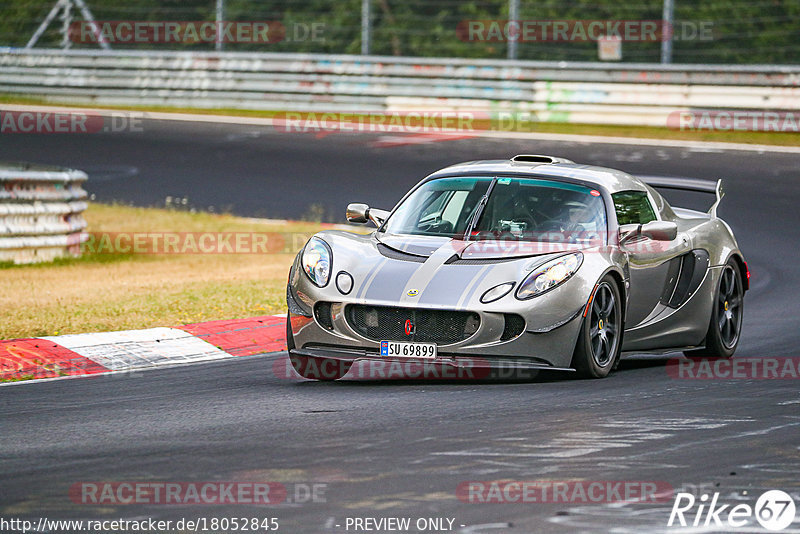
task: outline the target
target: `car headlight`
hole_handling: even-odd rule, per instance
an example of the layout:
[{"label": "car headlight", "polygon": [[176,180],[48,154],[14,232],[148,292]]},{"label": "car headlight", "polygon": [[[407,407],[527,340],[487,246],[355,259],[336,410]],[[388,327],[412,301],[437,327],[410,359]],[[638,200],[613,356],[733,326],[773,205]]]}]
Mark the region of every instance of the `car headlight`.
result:
[{"label": "car headlight", "polygon": [[301,263],[305,272],[313,283],[320,287],[325,287],[328,283],[330,277],[332,262],[332,253],[327,243],[318,237],[312,237],[304,248]]},{"label": "car headlight", "polygon": [[583,254],[579,252],[575,252],[555,259],[545,263],[537,268],[528,275],[520,285],[516,293],[516,297],[521,300],[532,298],[553,289],[567,280],[578,270],[583,261]]}]

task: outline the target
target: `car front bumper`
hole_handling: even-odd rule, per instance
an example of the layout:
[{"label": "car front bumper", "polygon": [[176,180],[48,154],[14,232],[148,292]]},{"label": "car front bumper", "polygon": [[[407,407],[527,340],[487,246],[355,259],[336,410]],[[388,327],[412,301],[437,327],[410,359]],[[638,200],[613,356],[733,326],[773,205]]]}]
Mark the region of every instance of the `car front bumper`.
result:
[{"label": "car front bumper", "polygon": [[[481,326],[476,333],[464,341],[448,345],[438,344],[436,360],[416,359],[422,361],[458,367],[548,369],[555,370],[571,370],[570,366],[575,344],[582,321],[582,307],[567,313],[565,317],[544,331],[523,330],[519,335],[507,341],[498,341],[498,330],[502,330],[502,314],[480,311],[475,311],[481,318]],[[322,326],[315,317],[294,313],[291,306],[287,318],[287,344],[292,355],[352,362],[360,360],[387,361],[380,353],[380,341],[364,338],[351,328],[344,318],[338,317],[333,320],[333,329]],[[405,361],[406,359],[387,358],[398,361]]]}]

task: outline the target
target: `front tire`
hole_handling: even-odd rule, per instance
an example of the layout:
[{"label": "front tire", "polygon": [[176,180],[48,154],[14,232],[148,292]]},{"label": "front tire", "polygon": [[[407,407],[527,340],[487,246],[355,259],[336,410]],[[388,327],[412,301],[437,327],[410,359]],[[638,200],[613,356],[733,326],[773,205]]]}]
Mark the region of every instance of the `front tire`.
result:
[{"label": "front tire", "polygon": [[322,381],[330,381],[337,380],[345,376],[353,363],[339,360],[298,355],[290,355],[290,360],[294,369],[303,378]]},{"label": "front tire", "polygon": [[623,329],[622,302],[619,288],[612,276],[605,276],[598,284],[586,315],[582,324],[572,361],[572,367],[576,369],[581,378],[604,378],[615,368],[620,356]]},{"label": "front tire", "polygon": [[744,310],[743,305],[744,292],[741,272],[732,258],[724,267],[717,285],[712,306],[711,318],[705,340],[705,348],[685,352],[686,356],[712,358],[728,358],[732,357],[738,345],[740,337]]}]

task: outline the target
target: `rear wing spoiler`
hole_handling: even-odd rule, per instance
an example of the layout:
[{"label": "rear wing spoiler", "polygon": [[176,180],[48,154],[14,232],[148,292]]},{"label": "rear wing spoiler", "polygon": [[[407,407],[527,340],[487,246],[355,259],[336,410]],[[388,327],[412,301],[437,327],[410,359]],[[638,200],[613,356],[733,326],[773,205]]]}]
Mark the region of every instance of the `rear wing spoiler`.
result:
[{"label": "rear wing spoiler", "polygon": [[717,218],[717,209],[724,195],[721,179],[715,181],[693,178],[670,177],[664,176],[637,176],[643,181],[652,187],[657,188],[688,191],[715,194],[716,198],[714,202],[707,213],[713,218]]}]

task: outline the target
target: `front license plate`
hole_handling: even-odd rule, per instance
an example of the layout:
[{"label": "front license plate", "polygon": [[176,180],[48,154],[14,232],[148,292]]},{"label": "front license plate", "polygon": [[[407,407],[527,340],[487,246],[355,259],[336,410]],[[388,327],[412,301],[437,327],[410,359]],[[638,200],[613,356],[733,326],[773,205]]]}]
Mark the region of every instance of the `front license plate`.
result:
[{"label": "front license plate", "polygon": [[433,359],[437,358],[437,345],[433,343],[411,343],[388,341],[381,341],[381,356],[390,357],[410,358]]}]

